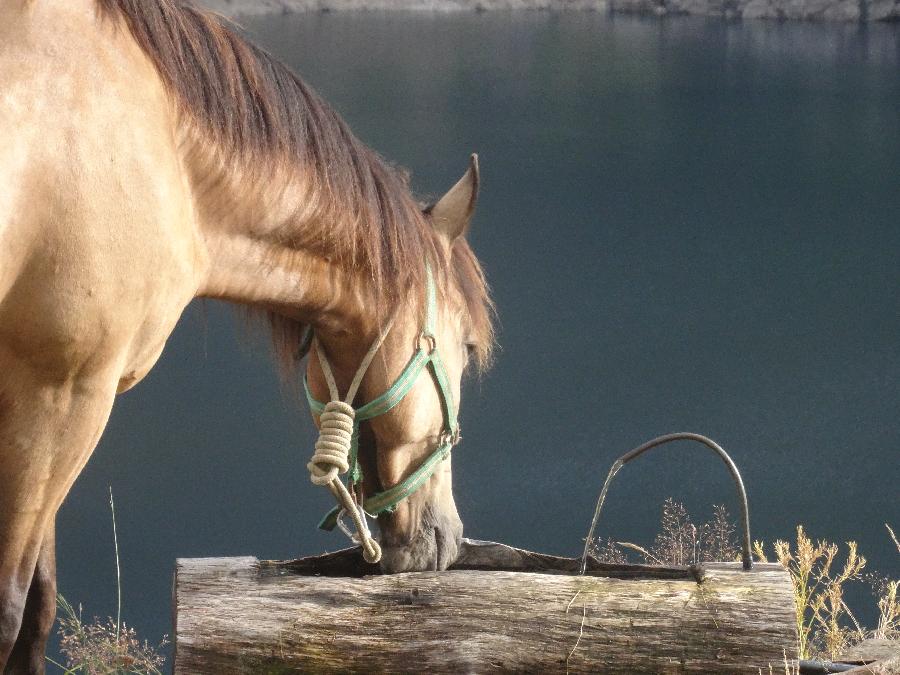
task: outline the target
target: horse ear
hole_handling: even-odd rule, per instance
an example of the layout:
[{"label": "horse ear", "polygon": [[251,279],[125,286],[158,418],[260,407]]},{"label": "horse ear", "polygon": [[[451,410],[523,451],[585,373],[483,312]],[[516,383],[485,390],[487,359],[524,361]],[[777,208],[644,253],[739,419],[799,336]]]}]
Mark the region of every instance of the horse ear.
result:
[{"label": "horse ear", "polygon": [[472,154],[470,158],[470,165],[463,177],[442,197],[424,211],[431,216],[433,225],[436,230],[446,236],[451,242],[465,234],[473,216],[477,200],[479,185],[479,167],[477,154]]}]

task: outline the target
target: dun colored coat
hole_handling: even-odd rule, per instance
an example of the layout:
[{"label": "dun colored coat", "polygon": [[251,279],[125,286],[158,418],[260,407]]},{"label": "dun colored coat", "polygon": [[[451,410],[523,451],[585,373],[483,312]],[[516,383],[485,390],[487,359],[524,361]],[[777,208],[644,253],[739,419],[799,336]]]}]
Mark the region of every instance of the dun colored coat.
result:
[{"label": "dun colored coat", "polygon": [[[154,365],[185,306],[195,297],[217,298],[256,308],[271,324],[277,352],[286,368],[294,365],[299,337],[312,326],[343,391],[386,316],[396,314],[396,322],[360,389],[360,400],[369,400],[386,389],[408,361],[421,330],[425,268],[430,265],[438,286],[439,312],[435,334],[458,403],[460,379],[469,357],[483,365],[491,346],[490,303],[481,270],[464,237],[475,203],[479,178],[475,158],[464,178],[430,209],[423,210],[410,193],[404,173],[389,166],[353,136],[341,118],[284,65],[247,42],[217,17],[170,0],[5,0],[0,3],[0,668],[14,673],[43,671],[43,652],[55,605],[54,517],[102,434],[117,393],[135,386]],[[451,491],[449,460],[419,492],[379,520],[386,572],[444,568],[454,559],[462,529]],[[435,446],[443,417],[434,386],[423,377],[398,407],[362,428],[360,451],[368,495],[399,483]],[[321,400],[328,396],[316,359],[308,360],[307,372],[313,393]]]}]

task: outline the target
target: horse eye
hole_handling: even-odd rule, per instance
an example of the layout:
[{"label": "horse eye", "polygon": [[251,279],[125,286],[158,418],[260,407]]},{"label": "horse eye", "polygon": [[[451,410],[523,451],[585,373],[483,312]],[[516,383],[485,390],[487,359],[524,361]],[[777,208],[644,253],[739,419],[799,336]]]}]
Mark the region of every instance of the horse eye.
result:
[{"label": "horse eye", "polygon": [[468,341],[465,345],[467,356],[471,357],[471,356],[474,352],[476,348],[476,347],[475,343],[469,342]]}]

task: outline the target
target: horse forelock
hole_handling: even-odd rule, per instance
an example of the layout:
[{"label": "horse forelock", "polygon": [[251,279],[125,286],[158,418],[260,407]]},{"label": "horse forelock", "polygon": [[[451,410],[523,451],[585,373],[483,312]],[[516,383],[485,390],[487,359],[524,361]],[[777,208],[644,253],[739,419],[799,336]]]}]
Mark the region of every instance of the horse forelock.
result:
[{"label": "horse forelock", "polygon": [[[454,242],[449,259],[440,253],[437,236],[410,192],[408,173],[390,165],[354,136],[344,121],[303,80],[270,54],[241,37],[225,18],[174,0],[96,0],[102,17],[123,18],[134,39],[153,64],[182,114],[214,141],[216,154],[248,167],[248,175],[269,176],[271,166],[285,166],[310,188],[313,217],[287,220],[278,237],[330,257],[368,281],[376,299],[375,312],[386,316],[400,299],[421,295],[425,286],[425,261],[429,261],[439,278],[456,285],[464,298],[479,366],[487,365],[493,342],[493,309],[482,269],[464,238]],[[274,346],[280,363],[289,370],[295,362],[296,347],[306,327],[292,319],[270,313]]]}]

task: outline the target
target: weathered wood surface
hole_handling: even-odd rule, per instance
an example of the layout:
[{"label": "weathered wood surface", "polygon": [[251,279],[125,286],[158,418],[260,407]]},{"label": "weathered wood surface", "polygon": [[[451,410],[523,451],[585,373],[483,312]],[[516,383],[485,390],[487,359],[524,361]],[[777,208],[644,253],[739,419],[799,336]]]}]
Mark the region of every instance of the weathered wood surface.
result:
[{"label": "weathered wood surface", "polygon": [[863,661],[868,663],[846,672],[855,675],[900,675],[900,640],[874,639],[868,639],[845,651],[839,660],[843,662]]},{"label": "weathered wood surface", "polygon": [[[698,584],[696,570],[669,568],[660,579],[649,570],[644,576],[616,577],[477,569],[358,577],[311,576],[297,572],[311,559],[282,564],[262,563],[253,558],[179,559],[175,578],[175,673],[398,672],[462,673],[500,672],[707,673],[755,673],[772,663],[775,673],[796,644],[792,593],[787,573],[776,564],[761,564],[748,573],[737,564],[706,564]],[[546,564],[552,557],[512,549],[505,557]],[[500,554],[480,547],[483,568]],[[337,559],[352,560],[352,551],[332,555],[326,567]]]},{"label": "weathered wood surface", "polygon": [[849,675],[900,675],[900,656],[896,656],[887,659],[881,660],[857,667],[844,672]]},{"label": "weathered wood surface", "polygon": [[866,661],[886,660],[893,658],[900,657],[900,640],[878,639],[867,639],[854,646],[847,649],[841,654],[840,661],[850,662],[859,660]]}]

